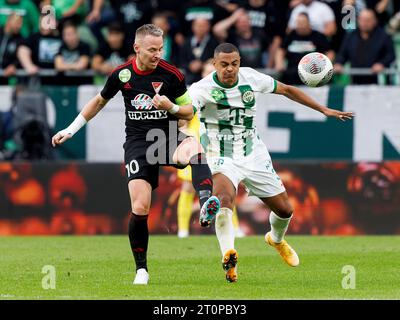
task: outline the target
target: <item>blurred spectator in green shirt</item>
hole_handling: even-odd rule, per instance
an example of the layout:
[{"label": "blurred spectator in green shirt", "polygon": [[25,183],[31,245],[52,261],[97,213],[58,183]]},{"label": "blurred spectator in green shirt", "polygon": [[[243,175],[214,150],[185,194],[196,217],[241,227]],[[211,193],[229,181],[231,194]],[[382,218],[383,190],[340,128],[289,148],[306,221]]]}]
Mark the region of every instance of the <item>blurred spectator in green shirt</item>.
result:
[{"label": "blurred spectator in green shirt", "polygon": [[24,37],[28,37],[29,35],[38,31],[39,12],[37,7],[35,5],[31,0],[0,0],[0,27],[3,27],[6,23],[8,16],[14,13],[22,17],[23,19],[21,31],[21,35]]},{"label": "blurred spectator in green shirt", "polygon": [[72,20],[74,24],[78,25],[81,24],[87,11],[86,8],[86,0],[44,0],[41,5],[49,5],[53,6],[55,10],[56,18],[59,24],[61,29],[64,21],[68,20]]}]

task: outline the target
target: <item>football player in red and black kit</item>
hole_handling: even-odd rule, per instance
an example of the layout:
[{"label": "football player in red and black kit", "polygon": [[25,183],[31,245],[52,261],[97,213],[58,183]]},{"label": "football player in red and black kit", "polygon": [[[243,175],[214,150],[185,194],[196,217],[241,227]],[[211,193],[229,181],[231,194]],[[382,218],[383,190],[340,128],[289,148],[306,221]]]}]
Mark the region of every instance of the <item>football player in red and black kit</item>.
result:
[{"label": "football player in red and black kit", "polygon": [[67,128],[60,131],[52,138],[53,146],[61,144],[70,138],[102,109],[120,90],[124,98],[126,119],[126,140],[124,144],[125,156],[125,163],[127,170],[128,187],[131,201],[132,213],[129,224],[129,238],[136,265],[136,276],[133,284],[147,284],[149,277],[147,269],[148,226],[147,221],[151,200],[151,191],[158,187],[159,165],[171,165],[181,168],[191,164],[193,185],[199,196],[201,208],[200,217],[201,226],[208,226],[219,210],[220,204],[219,199],[212,195],[212,180],[211,173],[201,146],[194,137],[188,136],[178,130],[178,119],[191,120],[196,111],[187,92],[183,74],[175,67],[161,59],[163,44],[162,30],[153,25],[147,24],[137,29],[135,37],[134,50],[136,54],[135,58],[116,68],[109,76],[103,90],[88,102],[77,117]]}]

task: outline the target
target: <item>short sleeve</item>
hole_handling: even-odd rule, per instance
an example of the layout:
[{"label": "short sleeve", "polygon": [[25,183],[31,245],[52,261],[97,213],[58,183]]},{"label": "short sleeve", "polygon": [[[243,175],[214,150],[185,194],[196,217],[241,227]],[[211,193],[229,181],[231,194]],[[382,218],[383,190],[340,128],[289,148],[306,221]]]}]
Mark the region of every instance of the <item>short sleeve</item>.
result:
[{"label": "short sleeve", "polygon": [[37,34],[33,34],[26,38],[25,38],[22,40],[20,45],[22,45],[28,47],[32,50],[34,44],[38,42],[37,38]]},{"label": "short sleeve", "polygon": [[110,55],[110,51],[106,45],[104,43],[103,45],[99,47],[95,54],[101,56],[104,60],[108,59],[109,55]]},{"label": "short sleeve", "polygon": [[80,53],[81,57],[82,55],[85,56],[89,56],[89,57],[91,56],[91,52],[90,48],[88,44],[84,42],[81,43]]},{"label": "short sleeve", "polygon": [[325,6],[322,7],[323,9],[321,13],[324,18],[326,22],[330,22],[335,21],[335,17],[334,12],[331,8],[330,6],[325,3],[321,3],[321,7],[323,5]]},{"label": "short sleeve", "polygon": [[317,51],[319,52],[323,52],[323,53],[328,51],[331,49],[330,46],[328,39],[323,34],[319,33],[317,33],[316,39]]},{"label": "short sleeve", "polygon": [[250,75],[252,83],[252,86],[262,93],[274,93],[276,90],[277,85],[277,81],[273,78],[270,76],[250,68],[245,68],[251,70],[251,74]]},{"label": "short sleeve", "polygon": [[291,33],[287,35],[286,35],[283,40],[280,46],[283,49],[287,50],[292,39],[291,38],[292,33]]},{"label": "short sleeve", "polygon": [[296,19],[300,11],[299,9],[301,5],[296,7],[295,7],[290,15],[290,17],[288,23],[288,27],[292,30],[294,30],[296,26]]},{"label": "short sleeve", "polygon": [[104,87],[101,91],[100,93],[102,97],[106,100],[109,100],[113,98],[118,92],[120,90],[119,85],[119,80],[117,75],[117,71],[115,71],[111,73],[111,74],[108,78],[106,83]]},{"label": "short sleeve", "polygon": [[57,54],[55,55],[58,56],[62,56],[62,53],[63,51],[66,47],[64,43],[59,47]]},{"label": "short sleeve", "polygon": [[262,80],[261,91],[261,92],[266,93],[273,93],[276,91],[277,85],[277,81],[269,75],[261,74],[262,75],[262,79],[260,79],[260,84]]},{"label": "short sleeve", "polygon": [[188,93],[187,94],[187,89],[185,81],[184,75],[180,73],[177,75],[173,74],[173,81],[171,93],[172,97],[172,99],[176,104],[181,105],[186,105],[191,103],[192,102]]},{"label": "short sleeve", "polygon": [[35,6],[35,4],[30,1],[27,2],[23,4],[28,8],[26,8],[29,13],[27,16],[29,17],[29,28],[33,28],[30,30],[30,33],[39,31],[38,23],[40,14],[37,6]]},{"label": "short sleeve", "polygon": [[175,99],[179,97],[184,94],[187,90],[184,77],[183,76],[179,78],[174,76],[173,75],[174,79],[173,88],[174,86]]},{"label": "short sleeve", "polygon": [[191,85],[188,91],[190,97],[192,101],[192,104],[196,112],[205,106],[205,100],[206,100],[201,87],[200,87],[195,83]]}]

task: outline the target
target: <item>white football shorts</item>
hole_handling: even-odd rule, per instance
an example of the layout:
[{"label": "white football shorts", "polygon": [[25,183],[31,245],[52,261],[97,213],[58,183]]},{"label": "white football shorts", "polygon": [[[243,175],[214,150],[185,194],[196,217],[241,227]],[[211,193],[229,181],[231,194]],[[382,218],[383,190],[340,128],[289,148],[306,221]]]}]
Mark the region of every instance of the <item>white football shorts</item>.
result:
[{"label": "white football shorts", "polygon": [[277,195],[285,191],[285,188],[279,176],[274,169],[270,155],[264,143],[259,142],[251,154],[240,159],[234,159],[227,157],[215,157],[207,158],[208,163],[212,173],[213,174],[221,173],[228,177],[237,190],[240,182],[244,184],[250,195],[256,196],[260,198],[265,198]]}]

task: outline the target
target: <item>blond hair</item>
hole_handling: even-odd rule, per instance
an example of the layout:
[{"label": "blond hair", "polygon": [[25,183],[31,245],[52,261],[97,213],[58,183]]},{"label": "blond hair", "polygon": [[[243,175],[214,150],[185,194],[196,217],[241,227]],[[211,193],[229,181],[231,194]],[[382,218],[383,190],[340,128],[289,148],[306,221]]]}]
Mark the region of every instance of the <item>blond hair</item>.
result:
[{"label": "blond hair", "polygon": [[142,38],[143,38],[148,35],[150,35],[158,37],[162,37],[163,35],[163,30],[155,25],[153,24],[144,24],[144,25],[140,27],[136,30],[135,37],[135,44],[137,41],[137,39]]}]

